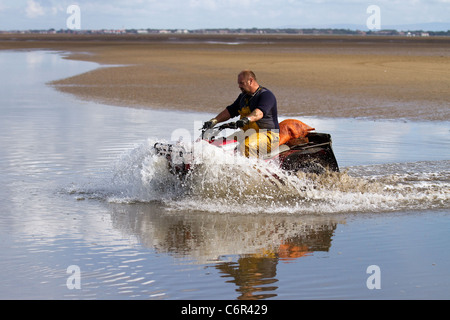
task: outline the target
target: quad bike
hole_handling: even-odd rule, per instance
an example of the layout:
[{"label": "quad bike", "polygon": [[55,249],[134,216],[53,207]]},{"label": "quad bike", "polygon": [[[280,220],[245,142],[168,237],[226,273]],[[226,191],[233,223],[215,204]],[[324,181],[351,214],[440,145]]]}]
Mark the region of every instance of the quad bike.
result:
[{"label": "quad bike", "polygon": [[[280,123],[280,142],[282,143],[277,150],[268,154],[263,157],[264,161],[270,161],[276,164],[286,171],[294,173],[300,171],[311,173],[322,173],[328,171],[333,171],[338,172],[339,168],[332,147],[331,134],[312,132],[314,129],[297,120],[285,120]],[[160,143],[155,143],[154,148],[157,155],[167,158],[170,172],[179,176],[183,177],[196,167],[190,160],[193,152],[182,146],[174,144]],[[199,139],[206,141],[212,145],[230,152],[239,152],[239,142],[219,135],[224,129],[237,129],[236,122],[230,122],[210,129],[203,129]],[[307,128],[303,133],[295,134],[290,126],[293,121],[296,126],[300,125]]]}]

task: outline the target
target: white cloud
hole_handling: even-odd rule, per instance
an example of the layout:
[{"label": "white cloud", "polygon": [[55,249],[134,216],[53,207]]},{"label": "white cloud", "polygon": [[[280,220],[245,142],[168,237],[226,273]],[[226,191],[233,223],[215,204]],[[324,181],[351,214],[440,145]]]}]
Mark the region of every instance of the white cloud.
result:
[{"label": "white cloud", "polygon": [[61,12],[66,12],[66,8],[68,7],[64,8],[62,5],[58,4],[50,8],[50,12],[54,15],[59,14]]},{"label": "white cloud", "polygon": [[25,10],[26,14],[26,16],[30,18],[34,18],[45,15],[45,11],[43,7],[42,7],[40,3],[36,2],[33,0],[28,0],[27,2],[27,6]]}]

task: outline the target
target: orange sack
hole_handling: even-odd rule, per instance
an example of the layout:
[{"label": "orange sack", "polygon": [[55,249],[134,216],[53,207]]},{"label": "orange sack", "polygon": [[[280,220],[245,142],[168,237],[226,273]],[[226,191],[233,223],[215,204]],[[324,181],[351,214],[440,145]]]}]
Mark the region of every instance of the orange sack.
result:
[{"label": "orange sack", "polygon": [[286,119],[279,124],[280,128],[279,137],[279,143],[280,145],[284,144],[290,140],[293,139],[305,137],[311,131],[316,129],[298,120],[292,119]]}]

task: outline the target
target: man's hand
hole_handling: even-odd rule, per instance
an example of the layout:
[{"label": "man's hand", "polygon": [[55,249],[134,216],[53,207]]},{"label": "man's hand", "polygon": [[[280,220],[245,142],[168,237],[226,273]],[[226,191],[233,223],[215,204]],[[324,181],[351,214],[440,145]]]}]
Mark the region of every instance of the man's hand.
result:
[{"label": "man's hand", "polygon": [[218,120],[214,118],[210,120],[205,122],[203,125],[203,129],[210,129],[214,127],[218,122]]},{"label": "man's hand", "polygon": [[246,117],[245,117],[241,119],[237,121],[236,120],[236,125],[238,128],[242,128],[250,122],[248,118]]}]

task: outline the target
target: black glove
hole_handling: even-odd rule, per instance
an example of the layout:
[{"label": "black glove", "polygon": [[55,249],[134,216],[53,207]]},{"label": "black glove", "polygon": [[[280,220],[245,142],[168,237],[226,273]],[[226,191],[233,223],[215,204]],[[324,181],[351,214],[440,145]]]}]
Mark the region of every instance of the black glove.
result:
[{"label": "black glove", "polygon": [[214,127],[218,122],[215,118],[208,121],[206,121],[203,125],[203,129],[210,129]]},{"label": "black glove", "polygon": [[246,125],[249,124],[250,120],[246,117],[245,117],[241,119],[237,121],[236,120],[236,125],[238,128],[242,128]]}]

